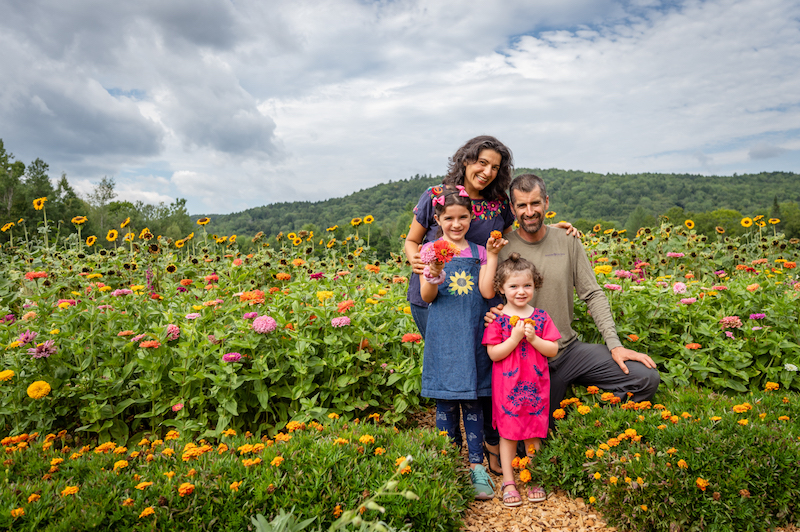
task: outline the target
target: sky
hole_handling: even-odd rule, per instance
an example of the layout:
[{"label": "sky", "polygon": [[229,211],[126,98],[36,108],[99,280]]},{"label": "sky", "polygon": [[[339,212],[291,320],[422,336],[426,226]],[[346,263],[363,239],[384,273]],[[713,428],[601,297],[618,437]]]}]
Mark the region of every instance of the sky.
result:
[{"label": "sky", "polygon": [[79,194],[86,195],[105,176],[114,177],[119,200],[168,203],[185,197],[190,214],[223,214],[278,202],[322,200],[417,174],[444,175],[449,157],[470,137],[492,134],[512,149],[516,167],[555,168],[603,173],[650,172],[726,175],[772,171],[800,172],[800,4],[795,0],[622,1],[608,0],[494,0],[482,3],[459,0],[139,0],[130,3],[95,0],[0,0],[0,136],[7,150],[26,164],[39,157],[49,164],[53,180],[63,172]]}]

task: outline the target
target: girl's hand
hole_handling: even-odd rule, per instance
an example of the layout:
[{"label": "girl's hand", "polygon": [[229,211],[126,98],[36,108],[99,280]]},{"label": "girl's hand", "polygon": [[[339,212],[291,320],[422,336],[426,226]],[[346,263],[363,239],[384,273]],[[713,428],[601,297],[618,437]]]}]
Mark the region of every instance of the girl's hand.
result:
[{"label": "girl's hand", "polygon": [[444,266],[443,262],[435,261],[428,265],[431,277],[437,277],[441,272]]},{"label": "girl's hand", "polygon": [[501,236],[497,238],[490,236],[486,244],[486,248],[487,252],[497,255],[504,246],[508,244],[508,240],[505,239]]},{"label": "girl's hand", "polygon": [[510,337],[515,344],[515,345],[519,343],[525,336],[525,323],[520,319],[512,329]]},{"label": "girl's hand", "polygon": [[524,334],[529,343],[533,344],[534,340],[537,338],[535,325],[530,323],[524,323],[523,321],[524,325]]}]

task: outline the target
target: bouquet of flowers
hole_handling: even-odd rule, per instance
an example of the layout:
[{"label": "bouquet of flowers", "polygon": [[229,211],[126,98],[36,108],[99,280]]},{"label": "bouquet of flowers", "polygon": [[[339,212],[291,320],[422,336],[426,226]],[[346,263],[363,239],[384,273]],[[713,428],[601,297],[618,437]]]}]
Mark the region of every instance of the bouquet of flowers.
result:
[{"label": "bouquet of flowers", "polygon": [[420,258],[423,263],[430,264],[434,262],[447,263],[454,257],[459,256],[460,251],[454,244],[444,240],[436,240],[438,241],[426,243],[420,250]]}]

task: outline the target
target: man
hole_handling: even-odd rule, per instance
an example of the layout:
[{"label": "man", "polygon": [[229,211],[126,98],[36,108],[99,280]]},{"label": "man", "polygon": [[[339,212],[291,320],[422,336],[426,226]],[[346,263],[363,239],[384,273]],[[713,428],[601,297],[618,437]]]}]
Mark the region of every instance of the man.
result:
[{"label": "man", "polygon": [[[549,227],[543,224],[549,202],[544,181],[534,174],[524,174],[515,178],[510,185],[511,208],[519,223],[520,228],[507,236],[509,243],[500,252],[499,261],[505,260],[514,251],[534,264],[543,276],[543,286],[535,291],[531,305],[544,310],[549,314],[562,336],[556,357],[548,359],[550,375],[550,427],[554,428],[553,412],[564,398],[567,388],[573,383],[598,386],[625,400],[630,392],[632,401],[651,400],[658,389],[660,378],[654,361],[647,355],[622,346],[616,331],[609,303],[602,289],[596,281],[595,274],[579,239],[569,236],[561,229]],[[573,318],[573,292],[586,303],[595,323],[605,340],[605,345],[580,342],[571,326]]]}]

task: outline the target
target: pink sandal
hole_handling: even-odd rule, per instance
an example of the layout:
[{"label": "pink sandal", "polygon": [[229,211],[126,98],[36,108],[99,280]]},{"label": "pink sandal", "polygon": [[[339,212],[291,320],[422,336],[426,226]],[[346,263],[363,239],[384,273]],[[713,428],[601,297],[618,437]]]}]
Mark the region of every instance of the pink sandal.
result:
[{"label": "pink sandal", "polygon": [[547,496],[543,487],[535,486],[528,489],[527,492],[528,497],[528,501],[533,502],[542,502],[547,500]]},{"label": "pink sandal", "polygon": [[[515,482],[511,481],[503,484],[501,489],[503,490],[503,505],[509,508],[521,506],[523,502],[519,493],[516,489],[512,490],[505,491],[505,487],[509,486],[513,486],[516,488]],[[507,500],[513,498],[520,499],[517,501],[511,502]]]}]

